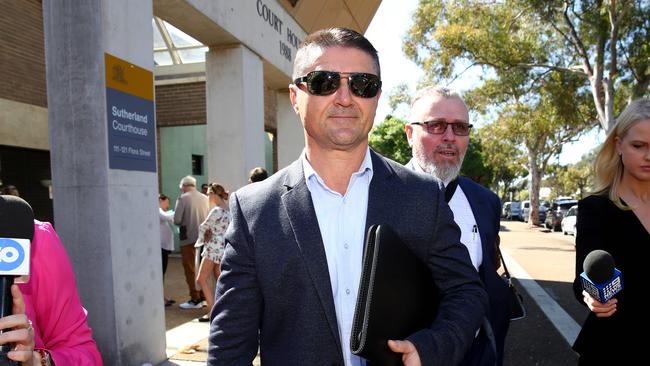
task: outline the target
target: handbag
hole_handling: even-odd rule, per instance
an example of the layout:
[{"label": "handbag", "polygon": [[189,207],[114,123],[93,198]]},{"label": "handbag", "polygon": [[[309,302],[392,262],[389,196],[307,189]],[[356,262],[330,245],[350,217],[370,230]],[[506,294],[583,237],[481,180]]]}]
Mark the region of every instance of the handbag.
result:
[{"label": "handbag", "polygon": [[500,250],[500,246],[497,246],[497,251],[502,263],[504,268],[504,272],[501,278],[508,284],[508,297],[509,317],[510,320],[518,320],[522,319],[526,317],[526,310],[524,304],[523,296],[519,293],[513,283],[510,275]]},{"label": "handbag", "polygon": [[188,237],[187,232],[187,228],[185,225],[181,225],[179,229],[179,240],[186,240]]}]

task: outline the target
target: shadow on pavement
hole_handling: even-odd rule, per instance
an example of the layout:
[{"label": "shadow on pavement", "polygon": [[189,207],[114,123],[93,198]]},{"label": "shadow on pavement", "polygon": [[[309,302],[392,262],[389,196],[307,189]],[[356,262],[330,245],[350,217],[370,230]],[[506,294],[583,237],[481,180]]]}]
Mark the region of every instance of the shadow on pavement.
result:
[{"label": "shadow on pavement", "polygon": [[[516,286],[524,296],[524,301],[527,311],[527,318],[511,322],[505,345],[504,366],[526,366],[530,365],[545,366],[562,366],[576,365],[578,359],[577,355],[540,308],[523,288],[517,279],[515,279]],[[540,286],[567,312],[580,328],[588,312],[587,308],[580,305],[574,297],[571,283],[552,281],[536,281]]]}]

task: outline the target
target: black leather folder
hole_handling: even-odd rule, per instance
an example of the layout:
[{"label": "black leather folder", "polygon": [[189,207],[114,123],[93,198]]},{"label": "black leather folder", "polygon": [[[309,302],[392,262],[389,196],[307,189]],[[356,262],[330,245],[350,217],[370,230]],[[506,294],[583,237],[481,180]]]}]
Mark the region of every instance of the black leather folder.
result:
[{"label": "black leather folder", "polygon": [[362,273],[351,333],[351,352],[368,360],[375,366],[383,366],[402,365],[401,355],[391,352],[387,344],[387,340],[401,340],[422,329],[429,328],[437,312],[438,300],[438,292],[429,269],[410,249],[388,225],[373,225],[369,228],[364,253]]}]

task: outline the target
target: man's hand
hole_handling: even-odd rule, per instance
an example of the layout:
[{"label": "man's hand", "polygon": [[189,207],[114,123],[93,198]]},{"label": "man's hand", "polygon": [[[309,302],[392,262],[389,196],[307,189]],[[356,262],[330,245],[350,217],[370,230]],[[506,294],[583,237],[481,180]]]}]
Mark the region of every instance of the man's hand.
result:
[{"label": "man's hand", "polygon": [[402,360],[405,366],[421,366],[421,362],[417,350],[411,341],[404,340],[389,340],[388,345],[391,351],[402,354]]}]

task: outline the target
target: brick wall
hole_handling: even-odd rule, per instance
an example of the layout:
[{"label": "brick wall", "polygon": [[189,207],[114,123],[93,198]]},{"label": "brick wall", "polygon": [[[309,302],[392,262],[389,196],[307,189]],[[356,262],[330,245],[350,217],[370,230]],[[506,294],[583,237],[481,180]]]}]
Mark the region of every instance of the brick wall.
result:
[{"label": "brick wall", "polygon": [[275,90],[264,87],[264,125],[266,131],[273,131],[277,129],[277,93]]},{"label": "brick wall", "polygon": [[0,98],[11,100],[43,107],[47,107],[44,46],[42,7],[41,0],[0,0]]},{"label": "brick wall", "polygon": [[206,124],[206,99],[205,82],[192,83],[168,85],[160,85],[155,87],[156,103],[156,122],[158,127],[185,125]]}]

